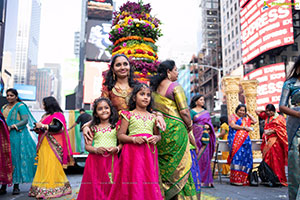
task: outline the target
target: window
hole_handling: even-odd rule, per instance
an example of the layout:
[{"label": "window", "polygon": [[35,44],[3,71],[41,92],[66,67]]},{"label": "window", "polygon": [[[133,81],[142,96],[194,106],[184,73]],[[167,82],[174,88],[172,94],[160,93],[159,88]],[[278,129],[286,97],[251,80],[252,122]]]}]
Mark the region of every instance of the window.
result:
[{"label": "window", "polygon": [[269,58],[270,60],[270,64],[275,64],[276,62],[276,57],[274,55],[270,55]]},{"label": "window", "polygon": [[236,47],[240,46],[239,45],[239,39],[237,39],[236,42]]},{"label": "window", "polygon": [[227,17],[223,16],[223,21],[224,25],[226,22],[226,18]]},{"label": "window", "polygon": [[233,56],[232,59],[234,63],[235,61],[235,54],[233,52]]},{"label": "window", "polygon": [[298,51],[298,43],[296,41],[292,46],[292,51]]},{"label": "window", "polygon": [[239,22],[238,21],[238,15],[235,15],[235,23]]},{"label": "window", "polygon": [[233,27],[234,26],[233,21],[233,19],[231,19],[231,27]]},{"label": "window", "polygon": [[233,8],[231,6],[230,13],[232,16],[233,14]]},{"label": "window", "polygon": [[283,55],[281,57],[281,62],[284,62],[286,65],[287,61],[287,56]]},{"label": "window", "polygon": [[234,36],[234,31],[232,29],[232,39]]},{"label": "window", "polygon": [[239,54],[239,50],[237,50],[236,55],[237,59],[241,58],[240,57]]},{"label": "window", "polygon": [[236,26],[235,30],[236,28],[236,34],[238,34],[238,26]]},{"label": "window", "polygon": [[232,50],[236,49],[235,48],[235,42],[232,42]]},{"label": "window", "polygon": [[225,36],[224,41],[224,45],[228,44],[227,43],[227,38]]},{"label": "window", "polygon": [[237,3],[235,3],[234,5],[234,9],[236,12],[237,8]]},{"label": "window", "polygon": [[228,49],[228,53],[231,53],[231,48],[229,44]]},{"label": "window", "polygon": [[228,43],[230,40],[230,32],[228,35]]},{"label": "window", "polygon": [[226,2],[226,8],[230,7],[229,6],[229,2],[227,0]]},{"label": "window", "polygon": [[226,57],[227,55],[227,48],[226,47],[224,52]]},{"label": "window", "polygon": [[227,19],[229,19],[229,12],[227,12]]},{"label": "window", "polygon": [[231,24],[227,23],[227,28],[228,32],[230,29],[230,25]]}]

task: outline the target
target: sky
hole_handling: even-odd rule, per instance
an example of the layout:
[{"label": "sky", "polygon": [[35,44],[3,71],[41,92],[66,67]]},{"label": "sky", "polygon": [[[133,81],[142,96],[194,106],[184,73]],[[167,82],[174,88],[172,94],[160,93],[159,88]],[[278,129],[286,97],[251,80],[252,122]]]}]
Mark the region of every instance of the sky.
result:
[{"label": "sky", "polygon": [[[200,9],[196,0],[185,2],[186,1],[172,0],[144,0],[143,3],[151,3],[152,9],[151,15],[155,16],[163,23],[160,27],[162,30],[163,36],[159,38],[157,44],[159,48],[158,52],[159,60],[174,59],[178,65],[179,64],[188,63],[194,53],[196,55],[197,43],[197,13]],[[74,57],[73,49],[74,43],[74,32],[80,30],[82,0],[41,0],[42,4],[41,17],[40,42],[39,49],[39,66],[43,66],[43,63],[52,62],[63,62],[65,59]],[[127,0],[115,0],[117,10],[123,3],[127,2]],[[137,0],[132,0],[133,2],[137,2]]]}]

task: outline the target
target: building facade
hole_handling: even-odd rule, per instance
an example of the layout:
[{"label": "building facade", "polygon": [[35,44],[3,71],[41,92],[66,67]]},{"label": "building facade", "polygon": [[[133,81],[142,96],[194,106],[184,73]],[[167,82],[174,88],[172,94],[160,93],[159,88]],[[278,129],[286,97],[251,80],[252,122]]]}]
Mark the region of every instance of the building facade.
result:
[{"label": "building facade", "polygon": [[41,4],[40,0],[11,0],[7,2],[7,13],[6,17],[7,23],[6,22],[5,32],[4,51],[9,51],[12,55],[12,64],[14,71],[14,83],[23,84],[27,84],[29,81],[27,72],[30,65],[37,66],[40,26]]},{"label": "building facade", "polygon": [[204,95],[206,102],[206,108],[210,111],[216,110],[220,110],[219,102],[218,95],[220,79],[221,76],[220,73],[222,69],[221,27],[220,16],[220,0],[205,0],[199,2],[199,6],[202,20],[201,21],[201,30],[198,41],[201,41],[200,46],[200,51],[198,54],[198,56],[191,61],[191,92],[192,96],[199,93]]},{"label": "building facade", "polygon": [[242,48],[241,37],[240,14],[240,0],[221,0],[221,24],[222,46],[222,55],[223,61],[222,59],[223,73],[225,75],[230,75],[232,71],[233,71],[242,66]]}]

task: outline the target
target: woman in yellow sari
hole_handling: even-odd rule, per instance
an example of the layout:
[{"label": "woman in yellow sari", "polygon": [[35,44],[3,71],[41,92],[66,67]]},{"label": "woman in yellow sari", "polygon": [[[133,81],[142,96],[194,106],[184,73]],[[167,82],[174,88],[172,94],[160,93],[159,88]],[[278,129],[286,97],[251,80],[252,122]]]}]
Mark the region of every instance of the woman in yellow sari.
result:
[{"label": "woman in yellow sari", "polygon": [[189,133],[192,129],[192,123],[188,106],[183,88],[179,84],[175,82],[178,77],[178,72],[174,61],[168,60],[161,63],[158,68],[158,74],[151,79],[151,85],[153,89],[154,109],[160,113],[163,113],[164,119],[166,123],[166,130],[161,133],[161,141],[157,144],[158,152],[158,157],[160,173],[164,195],[166,200],[173,199],[197,199],[195,187],[191,172],[192,160],[190,152]]},{"label": "woman in yellow sari", "polygon": [[[220,119],[220,125],[221,123],[220,129],[220,133],[217,137],[222,140],[227,140],[228,138],[229,128],[227,116],[222,116]],[[222,174],[224,175],[228,175],[230,171],[230,165],[226,164],[223,164],[222,167]],[[227,160],[228,156],[229,156],[229,152],[222,152],[222,160]]]},{"label": "woman in yellow sari", "polygon": [[65,120],[62,110],[58,104],[55,98],[50,96],[43,99],[43,105],[46,112],[40,121],[41,122],[36,123],[35,131],[39,134],[37,149],[38,155],[38,161],[37,170],[31,187],[29,192],[29,196],[46,199],[47,198],[55,198],[66,195],[71,193],[72,191],[70,184],[64,172],[64,168],[67,168],[67,166],[73,164],[73,161],[71,148]]}]

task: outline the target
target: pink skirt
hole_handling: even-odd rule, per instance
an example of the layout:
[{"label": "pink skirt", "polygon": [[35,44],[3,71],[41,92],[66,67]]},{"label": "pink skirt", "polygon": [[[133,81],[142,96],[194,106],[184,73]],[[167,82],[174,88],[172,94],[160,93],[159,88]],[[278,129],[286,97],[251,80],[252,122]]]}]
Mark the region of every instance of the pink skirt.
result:
[{"label": "pink skirt", "polygon": [[114,174],[114,169],[112,170],[112,162],[115,167],[118,160],[117,154],[113,155],[107,155],[107,157],[100,155],[90,153],[86,161],[84,172],[79,192],[77,199],[80,200],[99,200],[99,199],[103,200],[107,200],[112,186],[112,182]]},{"label": "pink skirt", "polygon": [[[140,145],[128,143],[123,146],[121,155],[119,159],[119,162],[115,169],[115,176],[114,183],[111,189],[109,197],[110,200],[122,199],[123,200],[163,200],[159,184],[159,178],[158,159],[157,148],[153,144],[149,144],[145,143]],[[145,136],[150,137],[150,134],[140,134],[137,136]]]}]

